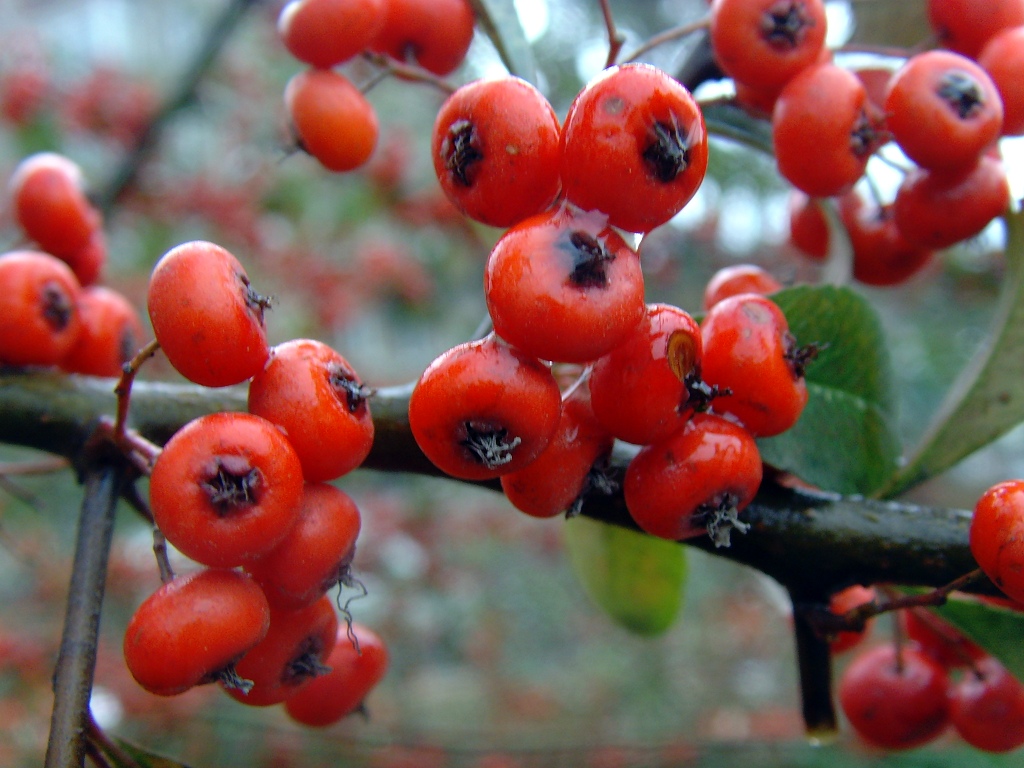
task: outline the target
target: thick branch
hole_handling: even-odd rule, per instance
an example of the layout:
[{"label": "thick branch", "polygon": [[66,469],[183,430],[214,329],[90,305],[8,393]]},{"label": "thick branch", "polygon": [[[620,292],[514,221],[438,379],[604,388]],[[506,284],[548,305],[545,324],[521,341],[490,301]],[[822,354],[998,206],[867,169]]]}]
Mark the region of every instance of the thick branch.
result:
[{"label": "thick branch", "polygon": [[[687,543],[763,571],[805,601],[824,600],[832,590],[853,583],[885,583],[939,587],[976,568],[968,543],[970,512],[801,491],[766,482],[754,503],[742,515],[753,526],[748,534],[734,536],[731,547],[718,549],[704,536]],[[115,413],[114,381],[46,372],[30,373],[13,372],[0,376],[0,442],[33,447],[78,460],[83,444],[99,418]],[[137,381],[132,393],[131,426],[147,438],[161,444],[182,424],[200,415],[221,410],[246,410],[245,387],[212,390],[196,386]],[[371,401],[377,436],[365,467],[385,471],[440,475],[418,449],[409,429],[407,413],[409,387],[379,389]],[[620,494],[588,500],[581,511],[592,518],[634,528]],[[611,471],[621,481],[627,457],[615,456]],[[984,581],[977,590],[994,592],[992,585]]]}]

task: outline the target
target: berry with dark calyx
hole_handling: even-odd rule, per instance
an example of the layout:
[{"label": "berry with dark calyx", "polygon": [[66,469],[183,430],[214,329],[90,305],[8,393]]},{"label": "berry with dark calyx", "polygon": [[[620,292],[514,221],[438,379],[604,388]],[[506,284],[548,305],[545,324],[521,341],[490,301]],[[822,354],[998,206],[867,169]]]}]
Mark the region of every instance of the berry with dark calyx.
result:
[{"label": "berry with dark calyx", "polygon": [[417,444],[429,460],[442,471],[454,477],[477,480],[492,479],[524,467],[539,455],[556,431],[561,411],[561,397],[557,383],[548,367],[491,334],[483,339],[458,345],[439,356],[427,368],[417,382],[409,401],[409,424]]},{"label": "berry with dark calyx", "polygon": [[519,510],[534,517],[549,518],[564,512],[571,516],[578,513],[589,492],[600,492],[601,483],[599,463],[611,452],[613,438],[598,422],[591,407],[588,386],[584,383],[563,401],[558,429],[542,452],[527,467],[501,476],[501,486],[507,498]]},{"label": "berry with dark calyx", "polygon": [[641,449],[628,466],[623,487],[626,506],[637,525],[646,532],[665,539],[680,540],[708,533],[717,546],[729,546],[732,529],[745,532],[749,526],[737,516],[753,500],[761,481],[763,471],[759,452],[752,436],[742,427],[717,415],[706,413],[696,415],[668,436]]},{"label": "berry with dark calyx", "polygon": [[242,656],[234,666],[238,676],[253,683],[247,690],[227,685],[221,685],[232,698],[251,706],[268,706],[281,703],[314,679],[330,671],[326,663],[337,641],[339,622],[332,599],[325,595],[307,607],[294,610],[271,608],[269,629],[263,639]]},{"label": "berry with dark calyx", "polygon": [[274,346],[265,366],[252,378],[248,393],[248,410],[283,428],[302,465],[304,478],[309,482],[329,481],[348,473],[363,463],[372,446],[374,429],[370,408],[371,390],[365,386],[351,365],[341,354],[322,342],[310,339],[296,339]]},{"label": "berry with dark calyx", "polygon": [[583,88],[570,107],[562,129],[561,175],[566,199],[583,210],[597,210],[608,216],[608,224],[632,232],[646,233],[669,220],[690,200],[704,178],[707,165],[707,136],[702,111],[687,89],[663,71],[647,64],[626,64],[606,69]]},{"label": "berry with dark calyx", "polygon": [[999,753],[1008,752],[1024,745],[1024,685],[1015,677],[994,657],[989,656],[977,660],[950,689],[950,715],[953,726],[964,741],[978,749]]},{"label": "berry with dark calyx", "polygon": [[546,98],[532,85],[521,79],[510,76],[473,81],[461,87],[445,101],[435,120],[432,136],[432,154],[435,171],[444,192],[453,203],[473,219],[492,226],[508,227],[551,206],[560,188],[558,168],[560,131],[558,119]]},{"label": "berry with dark calyx", "polygon": [[618,346],[637,326],[644,312],[644,286],[640,258],[618,234],[607,225],[603,215],[563,207],[529,218],[507,231],[492,249],[485,268],[484,290],[487,306],[496,334],[524,352],[544,360],[580,363],[590,362]]},{"label": "berry with dark calyx", "polygon": [[363,709],[365,698],[385,676],[389,662],[388,648],[377,633],[354,621],[349,627],[339,627],[336,643],[326,663],[330,671],[317,677],[287,698],[283,704],[289,717],[302,724],[315,727],[329,726],[347,716]]},{"label": "berry with dark calyx", "polygon": [[125,631],[123,650],[127,667],[137,682],[150,693],[163,696],[177,695],[197,685],[219,680],[230,685],[249,685],[231,670],[237,660],[266,636],[270,625],[270,609],[261,589],[251,578],[241,572],[222,569],[205,569],[175,578],[162,586],[136,609]]},{"label": "berry with dark calyx", "polygon": [[168,542],[190,558],[212,567],[234,567],[258,558],[280,543],[297,519],[303,486],[301,463],[281,430],[263,418],[245,413],[219,412],[194,419],[175,433],[154,462],[150,480],[150,501],[154,520]]}]

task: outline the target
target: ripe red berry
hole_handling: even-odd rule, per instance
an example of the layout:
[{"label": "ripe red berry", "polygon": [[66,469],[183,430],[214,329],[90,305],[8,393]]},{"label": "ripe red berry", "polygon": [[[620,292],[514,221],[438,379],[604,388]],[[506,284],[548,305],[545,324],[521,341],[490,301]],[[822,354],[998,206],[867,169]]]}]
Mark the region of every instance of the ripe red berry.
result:
[{"label": "ripe red berry", "polygon": [[143,328],[137,312],[128,299],[118,292],[103,286],[92,286],[81,291],[77,302],[82,325],[77,341],[60,363],[62,369],[69,372],[98,376],[115,377],[121,374],[123,365],[132,358],[143,343]]},{"label": "ripe red berry", "polygon": [[794,187],[812,197],[826,197],[840,194],[852,186],[863,174],[870,156],[882,142],[880,115],[875,115],[862,82],[851,71],[833,64],[821,64],[803,70],[785,85],[776,102],[772,115],[772,132],[778,170]]},{"label": "ripe red berry", "polygon": [[997,140],[1002,130],[1003,106],[997,88],[985,71],[973,61],[951,51],[931,50],[914,55],[895,73],[889,82],[885,101],[886,125],[893,138],[907,156],[920,166],[934,170],[957,171],[973,166],[983,151]]},{"label": "ripe red berry", "polygon": [[549,442],[557,427],[561,409],[561,398],[557,384],[550,370],[543,364],[492,335],[484,339],[459,345],[442,354],[429,365],[416,384],[409,402],[409,423],[416,442],[428,459],[443,472],[458,478],[480,480],[494,478],[521,468],[534,459]]},{"label": "ripe red berry", "polygon": [[560,421],[556,432],[542,452],[527,467],[501,476],[501,486],[507,498],[519,510],[534,517],[549,518],[564,512],[570,515],[578,513],[588,493],[599,489],[602,479],[597,463],[611,452],[614,438],[598,423],[591,407],[588,387],[583,383],[563,402]]},{"label": "ripe red berry", "polygon": [[928,19],[942,46],[974,59],[990,39],[1001,30],[1024,24],[1024,0],[990,0],[984,3],[973,0],[928,0]]},{"label": "ripe red berry", "polygon": [[764,295],[768,295],[782,289],[782,285],[772,274],[762,267],[752,264],[738,264],[721,268],[713,274],[705,287],[703,305],[706,310],[728,297],[743,293],[754,293]]},{"label": "ripe red berry", "polygon": [[94,233],[100,229],[101,217],[86,196],[83,174],[77,163],[62,155],[50,152],[33,154],[22,160],[12,174],[9,185],[14,215],[24,232],[44,250],[62,259],[73,257],[88,245]]},{"label": "ripe red berry", "polygon": [[311,604],[339,583],[344,584],[351,580],[351,565],[361,524],[359,509],[349,495],[334,486],[323,483],[307,483],[303,490],[296,521],[281,542],[260,558],[246,565],[246,569],[261,586],[269,601],[275,608],[296,609]]},{"label": "ripe red berry", "polygon": [[728,546],[731,529],[746,530],[748,526],[736,517],[754,498],[762,478],[762,466],[759,452],[752,436],[742,427],[719,416],[699,413],[669,436],[644,447],[630,462],[624,480],[625,503],[630,514],[639,527],[646,532],[666,539],[679,540],[694,537],[706,531],[718,546]]},{"label": "ripe red berry", "polygon": [[[832,594],[828,607],[833,614],[842,615],[876,599],[876,592],[873,588],[856,584]],[[868,619],[862,631],[844,630],[837,632],[830,640],[830,646],[832,653],[842,653],[861,643],[867,635],[874,623],[874,619]]]},{"label": "ripe red berry", "polygon": [[463,85],[444,102],[435,121],[432,136],[432,158],[437,177],[446,195],[458,208],[477,221],[497,227],[507,227],[544,210],[553,202],[560,189],[559,168],[560,129],[558,119],[546,98],[531,83],[510,76],[476,81]]},{"label": "ripe red berry", "polygon": [[378,635],[363,625],[353,622],[351,627],[340,627],[334,648],[326,662],[331,670],[311,681],[286,699],[284,704],[287,714],[294,720],[307,726],[322,727],[330,725],[361,708],[367,695],[386,676],[389,660],[387,647]]},{"label": "ripe red berry", "polygon": [[891,643],[870,648],[853,659],[840,678],[838,694],[843,711],[858,735],[871,744],[888,749],[908,749],[922,745],[936,738],[949,724],[949,709],[947,698],[948,677],[942,666],[920,652],[908,647],[898,649]]},{"label": "ripe red berry", "polygon": [[485,298],[496,334],[524,352],[544,360],[581,363],[593,360],[617,347],[639,323],[644,311],[644,284],[639,257],[614,230],[608,227],[600,214],[581,212],[566,206],[525,220],[506,232],[490,252],[484,276]]},{"label": "ripe red berry", "polygon": [[694,319],[682,309],[668,304],[651,304],[635,330],[623,343],[594,363],[589,381],[592,406],[599,421],[612,435],[627,442],[643,445],[668,436],[690,418],[694,410],[703,410],[707,405],[699,376],[702,347],[700,328]]},{"label": "ripe red berry", "polygon": [[235,662],[266,635],[270,624],[270,610],[262,591],[253,580],[241,572],[221,569],[204,569],[172,580],[161,587],[141,604],[129,621],[124,638],[123,649],[126,665],[137,682],[150,693],[167,696],[179,694],[197,685],[230,676],[230,669]]},{"label": "ripe red berry", "polygon": [[308,482],[330,481],[346,474],[361,464],[372,447],[374,428],[368,399],[371,393],[345,358],[324,343],[308,339],[296,339],[274,346],[264,368],[254,376],[249,386],[248,409],[284,429],[302,465],[303,475]]},{"label": "ripe red berry", "polygon": [[432,73],[443,76],[452,73],[463,61],[473,38],[475,19],[471,6],[466,0],[385,0],[383,25],[371,48],[402,62],[414,62]]},{"label": "ripe red berry", "polygon": [[812,198],[794,189],[790,196],[788,209],[789,217],[789,239],[793,246],[802,254],[814,261],[823,261],[828,257],[830,246],[830,235],[828,222],[818,200]]},{"label": "ripe red berry", "polygon": [[167,443],[154,464],[150,480],[150,499],[154,520],[169,542],[184,554],[202,564],[218,567],[233,567],[260,557],[282,540],[297,518],[303,485],[299,459],[280,430],[268,421],[251,414],[223,412],[199,417],[178,430]]},{"label": "ripe red berry", "polygon": [[571,104],[563,126],[561,174],[565,198],[582,209],[599,211],[607,215],[609,224],[632,232],[645,233],[668,221],[691,199],[703,180],[708,163],[707,136],[703,115],[688,89],[660,69],[644,64],[625,64],[607,69],[587,84]]},{"label": "ripe red berry", "polygon": [[1004,30],[989,40],[979,55],[978,63],[988,74],[998,90],[1003,106],[1002,134],[1008,136],[1018,136],[1024,134],[1024,80],[1019,75],[1024,69],[1024,24]]},{"label": "ripe red berry", "polygon": [[284,98],[287,111],[300,148],[310,154],[326,169],[338,172],[350,171],[361,166],[368,161],[377,143],[379,128],[378,118],[372,105],[348,79],[332,70],[310,69],[292,76],[285,88]]},{"label": "ripe red berry", "polygon": [[148,284],[147,301],[149,315],[156,338],[173,367],[192,382],[208,387],[221,387],[240,383],[250,378],[263,367],[269,353],[263,314],[270,302],[252,289],[245,270],[234,256],[222,247],[205,241],[195,241],[179,245],[164,254],[154,268]]},{"label": "ripe red berry", "polygon": [[1010,480],[992,486],[981,497],[976,504],[970,527],[969,540],[972,554],[980,567],[994,584],[1013,600],[1024,603],[1024,480]]},{"label": "ripe red berry", "polygon": [[242,679],[253,683],[248,690],[229,684],[221,683],[229,695],[244,704],[261,707],[281,703],[315,678],[329,671],[325,663],[334,648],[338,633],[338,619],[332,599],[325,595],[311,605],[296,610],[270,609],[270,625],[265,637],[242,656],[235,665],[235,673]]},{"label": "ripe red berry", "polygon": [[1004,167],[1000,160],[983,155],[979,162],[967,172],[952,175],[934,172],[919,168],[908,173],[898,189],[893,204],[893,213],[897,228],[907,241],[921,247],[936,250],[949,247],[978,234],[994,219],[1006,210],[1010,201],[1010,192]]},{"label": "ripe red berry", "polygon": [[850,191],[841,197],[839,203],[839,214],[848,234],[853,258],[853,274],[855,279],[864,284],[875,286],[892,286],[901,284],[920,271],[932,261],[933,253],[931,249],[909,242],[897,225],[891,205],[883,206],[865,202],[856,191]]},{"label": "ripe red berry", "polygon": [[729,76],[749,87],[768,91],[777,90],[800,71],[817,62],[824,47],[827,24],[824,3],[820,0],[713,0],[710,11],[710,38],[716,61]]},{"label": "ripe red berry", "polygon": [[722,300],[710,309],[701,324],[703,344],[701,371],[704,381],[723,390],[712,403],[716,412],[733,415],[754,435],[761,437],[779,434],[795,425],[809,398],[803,374],[808,354],[798,349],[785,317],[777,305],[768,298],[757,294],[741,294]]},{"label": "ripe red berry", "polygon": [[80,285],[69,267],[56,257],[37,251],[22,250],[0,254],[0,361],[9,365],[56,365],[65,357],[77,342],[81,327],[78,299],[81,291]]},{"label": "ripe red berry", "polygon": [[1024,744],[1024,685],[993,657],[986,657],[978,660],[950,690],[950,713],[952,723],[958,734],[970,745],[989,752],[1009,752]]},{"label": "ripe red berry", "polygon": [[384,25],[384,0],[290,0],[281,10],[277,24],[279,36],[291,54],[299,60],[319,68],[329,68],[340,64],[357,55],[372,43]]}]

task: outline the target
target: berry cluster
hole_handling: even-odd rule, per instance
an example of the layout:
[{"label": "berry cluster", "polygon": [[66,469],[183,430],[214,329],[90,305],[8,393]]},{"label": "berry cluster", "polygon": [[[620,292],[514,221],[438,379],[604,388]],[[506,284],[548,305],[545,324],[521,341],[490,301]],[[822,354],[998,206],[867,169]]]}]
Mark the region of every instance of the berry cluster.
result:
[{"label": "berry cluster", "polygon": [[459,67],[473,38],[475,16],[466,0],[290,0],[282,9],[278,19],[278,34],[291,55],[311,67],[293,76],[285,87],[284,102],[298,146],[317,159],[327,170],[350,171],[365,164],[376,146],[379,128],[376,112],[361,90],[336,69],[364,52],[375,52],[400,63],[414,64],[434,75],[445,75]]},{"label": "berry cluster", "polygon": [[[905,641],[881,643],[858,653],[844,670],[839,682],[839,703],[855,732],[869,744],[892,750],[910,749],[933,741],[951,726],[966,743],[988,752],[1007,752],[1024,745],[1024,686],[999,662],[934,613],[920,607],[901,611],[898,620]],[[854,633],[848,642],[841,632],[832,648],[843,648],[860,641],[864,633]],[[845,609],[834,601],[833,610]]]},{"label": "berry cluster", "polygon": [[0,363],[21,366],[57,366],[68,372],[102,376],[117,376],[139,347],[144,332],[137,312],[122,294],[98,283],[107,257],[101,215],[87,199],[82,171],[76,163],[61,155],[46,152],[27,156],[15,169],[8,183],[12,213],[26,238],[34,242],[35,248],[26,247],[0,255],[0,314],[5,319],[0,330]]},{"label": "berry cluster", "polygon": [[[1023,131],[1020,81],[1024,4],[1017,0],[979,4],[953,0],[931,0],[928,11],[933,27],[946,50],[929,50],[910,56],[895,73],[871,69],[858,73],[833,63],[831,53],[824,45],[826,19],[822,0],[715,0],[711,9],[711,40],[717,63],[735,80],[738,101],[771,116],[773,147],[780,174],[800,193],[790,212],[793,243],[812,258],[823,259],[828,252],[828,231],[814,198],[838,197],[840,216],[852,242],[854,278],[870,285],[896,285],[922,269],[936,252],[975,235],[1008,207],[1010,193],[996,143],[1000,137]],[[911,163],[892,200],[866,199],[853,187],[865,174],[870,159],[891,141]]]},{"label": "berry cluster", "polygon": [[[371,448],[374,431],[368,401],[370,392],[343,356],[321,342],[301,338],[269,347],[263,314],[270,301],[255,292],[240,262],[223,247],[199,240],[174,247],[158,261],[150,277],[147,300],[156,341],[177,371],[193,382],[214,388],[248,382],[248,413],[218,412],[197,418],[179,429],[155,455],[150,472],[150,502],[154,524],[171,545],[205,568],[168,581],[137,610],[125,634],[124,651],[129,670],[144,688],[159,695],[173,695],[201,683],[216,681],[240,702],[260,707],[283,702],[299,721],[324,725],[354,710],[385,671],[388,654],[372,631],[349,622],[342,626],[328,591],[337,586],[360,586],[351,569],[361,518],[357,506],[345,492],[328,483],[360,466]],[[317,703],[343,689],[345,706],[332,704],[330,719]],[[320,676],[319,686],[306,694],[306,684]]]}]

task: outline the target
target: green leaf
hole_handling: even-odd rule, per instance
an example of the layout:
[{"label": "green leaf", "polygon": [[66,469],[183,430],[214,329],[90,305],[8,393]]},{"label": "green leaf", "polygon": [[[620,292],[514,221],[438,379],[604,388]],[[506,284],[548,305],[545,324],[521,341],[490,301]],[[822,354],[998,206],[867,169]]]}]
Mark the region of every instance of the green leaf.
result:
[{"label": "green leaf", "polygon": [[876,0],[853,0],[853,12],[855,16],[853,35],[850,42],[897,48],[915,48],[928,40],[927,35],[930,28],[927,13],[925,0],[899,0],[899,2],[880,2]]},{"label": "green leaf", "polygon": [[1024,212],[1007,216],[1006,273],[991,329],[985,341],[955,382],[918,447],[907,463],[884,489],[884,495],[892,496],[947,469],[975,451],[992,442],[1024,421]]},{"label": "green leaf", "polygon": [[536,84],[537,78],[535,59],[523,29],[513,0],[469,0],[476,16],[478,25],[487,35],[494,45],[506,68],[512,74],[530,82]]},{"label": "green leaf", "polygon": [[566,521],[564,528],[564,541],[571,565],[588,595],[617,623],[640,635],[652,636],[662,633],[670,627],[680,612],[687,571],[685,548],[677,543],[583,517],[577,517]]},{"label": "green leaf", "polygon": [[1019,680],[1024,681],[1024,656],[1021,652],[1021,639],[1024,635],[1024,613],[1014,610],[991,605],[975,600],[950,600],[943,606],[935,610],[945,619],[999,660]]},{"label": "green leaf", "polygon": [[893,428],[895,403],[891,365],[880,323],[869,303],[851,289],[831,286],[802,286],[780,291],[772,296],[785,314],[799,345],[814,343],[826,345],[806,370],[809,402],[797,424],[783,435],[758,441],[765,462],[792,473],[816,486],[841,493],[871,494],[883,485],[895,472],[901,448]]}]

